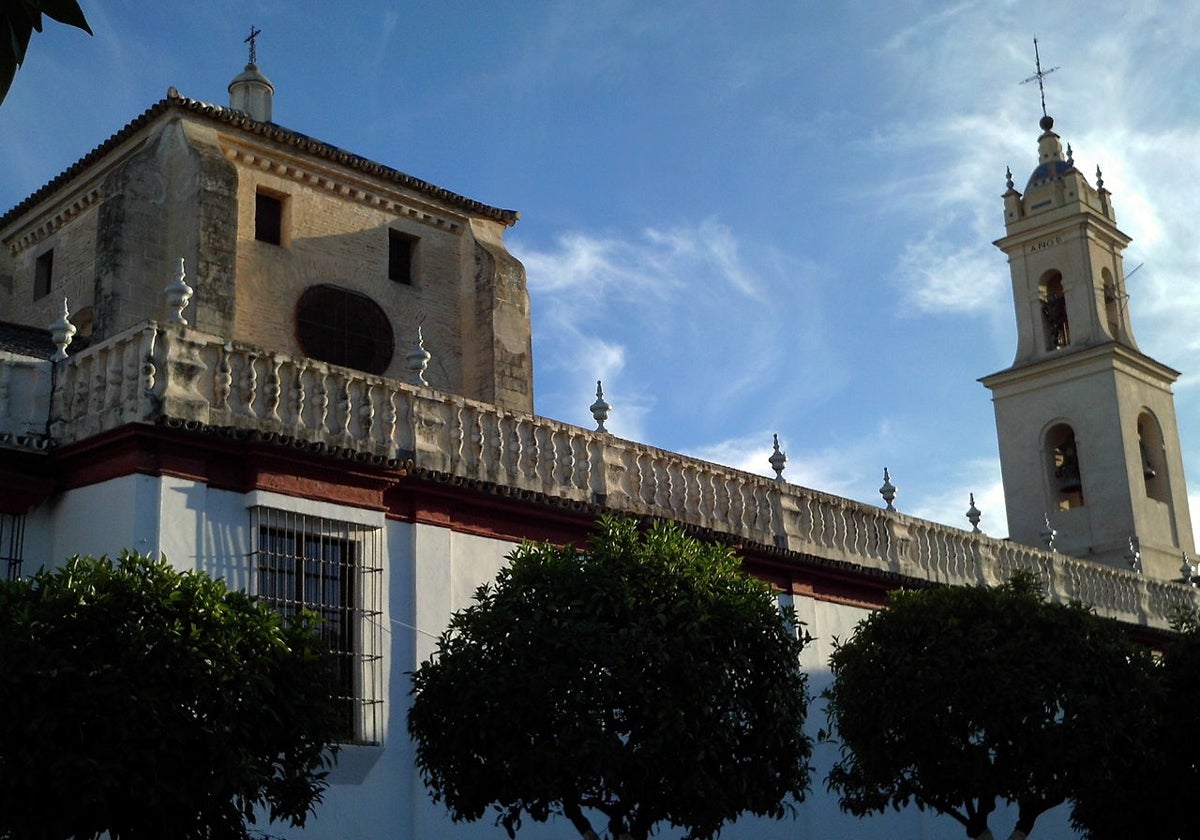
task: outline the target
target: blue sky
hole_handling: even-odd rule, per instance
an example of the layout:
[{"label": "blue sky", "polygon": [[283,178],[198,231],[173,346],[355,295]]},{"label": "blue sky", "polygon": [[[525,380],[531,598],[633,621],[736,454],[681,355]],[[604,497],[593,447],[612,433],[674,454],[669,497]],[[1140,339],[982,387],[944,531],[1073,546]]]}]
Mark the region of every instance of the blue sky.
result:
[{"label": "blue sky", "polygon": [[1046,104],[1082,172],[1102,167],[1122,228],[1135,239],[1126,256],[1134,331],[1142,350],[1183,372],[1175,391],[1195,515],[1200,502],[1200,240],[1192,228],[1200,213],[1200,40],[1200,5],[1187,2],[703,2],[353,2],[82,0],[95,36],[53,24],[35,40],[0,113],[0,211],[12,206],[176,87],[186,96],[227,105],[227,82],[243,68],[250,25],[259,26],[258,65],[276,86],[274,118],[284,125],[479,200],[522,213],[506,240],[527,268],[534,315],[535,398],[537,413],[588,427],[597,378],[614,408],[608,427],[621,436],[770,475],[771,435],[777,432],[789,457],[786,479],[878,505],[883,467],[890,468],[902,511],[965,527],[968,493],[974,492],[988,534],[1006,534],[991,397],[976,380],[1011,364],[1016,342],[1008,268],[992,241],[1003,235],[1004,167],[1011,166],[1020,189],[1035,164],[1040,107],[1037,86],[1019,83],[1034,72],[1032,38],[1038,36],[1047,77]]}]

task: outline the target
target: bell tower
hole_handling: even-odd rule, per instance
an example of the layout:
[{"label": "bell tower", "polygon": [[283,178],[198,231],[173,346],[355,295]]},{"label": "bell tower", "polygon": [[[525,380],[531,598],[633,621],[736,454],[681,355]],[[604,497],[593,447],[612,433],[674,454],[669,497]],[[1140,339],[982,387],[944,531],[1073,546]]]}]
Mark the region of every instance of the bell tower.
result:
[{"label": "bell tower", "polygon": [[1122,253],[1131,240],[1116,225],[1115,212],[1099,170],[1093,188],[1075,165],[1070,145],[1065,154],[1051,117],[1043,115],[1038,143],[1039,160],[1022,194],[1015,189],[1010,171],[1003,200],[1007,235],[994,243],[1008,256],[1017,326],[1017,351],[1012,366],[980,380],[993,394],[1010,539],[1044,548],[1053,528],[1055,550],[1128,569],[1136,546],[1145,574],[1162,579],[1178,578],[1183,554],[1195,555],[1171,385],[1179,373],[1140,352],[1132,332]]}]

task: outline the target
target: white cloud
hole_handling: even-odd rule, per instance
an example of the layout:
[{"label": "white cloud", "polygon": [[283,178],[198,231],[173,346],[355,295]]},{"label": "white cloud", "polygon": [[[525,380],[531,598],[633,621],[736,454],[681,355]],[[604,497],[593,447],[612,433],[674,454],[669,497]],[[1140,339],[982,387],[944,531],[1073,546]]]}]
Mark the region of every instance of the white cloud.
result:
[{"label": "white cloud", "polygon": [[986,534],[993,537],[1004,537],[1008,530],[1004,491],[999,475],[999,465],[997,461],[979,460],[964,465],[947,477],[940,492],[925,495],[913,509],[903,509],[906,513],[953,527],[967,529],[971,527],[966,515],[973,493],[975,506],[981,513],[980,529]]}]

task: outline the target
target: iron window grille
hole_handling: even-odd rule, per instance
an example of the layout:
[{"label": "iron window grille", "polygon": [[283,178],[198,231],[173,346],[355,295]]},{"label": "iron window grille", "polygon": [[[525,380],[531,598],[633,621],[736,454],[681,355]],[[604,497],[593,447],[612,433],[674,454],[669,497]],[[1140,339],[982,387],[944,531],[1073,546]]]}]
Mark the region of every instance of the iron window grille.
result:
[{"label": "iron window grille", "polygon": [[250,509],[252,534],[256,540],[251,578],[256,596],[287,617],[307,608],[321,617],[320,632],[333,654],[336,671],[335,690],[343,710],[344,740],[349,743],[378,744],[381,736],[382,569],[380,565],[382,529],[272,508],[256,507]]},{"label": "iron window grille", "polygon": [[22,571],[24,534],[25,530],[25,514],[0,513],[0,560],[6,564],[7,580],[16,580],[20,578]]}]

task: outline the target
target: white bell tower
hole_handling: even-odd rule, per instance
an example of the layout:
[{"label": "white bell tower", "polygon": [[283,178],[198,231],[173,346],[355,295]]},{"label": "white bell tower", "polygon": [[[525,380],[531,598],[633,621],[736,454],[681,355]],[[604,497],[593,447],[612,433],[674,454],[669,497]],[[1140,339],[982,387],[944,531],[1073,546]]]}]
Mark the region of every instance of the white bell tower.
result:
[{"label": "white bell tower", "polygon": [[1184,554],[1195,555],[1171,384],[1179,373],[1140,352],[1132,333],[1122,254],[1130,239],[1117,228],[1113,206],[1098,169],[1094,189],[1076,168],[1069,145],[1065,156],[1052,118],[1043,115],[1038,143],[1039,159],[1023,194],[1015,189],[1010,171],[1004,200],[1006,235],[995,243],[1009,258],[1017,327],[1017,352],[1012,366],[980,380],[993,392],[1010,539],[1044,548],[1053,528],[1055,550],[1128,569],[1133,546],[1140,550],[1143,572],[1156,578],[1177,579]]}]

